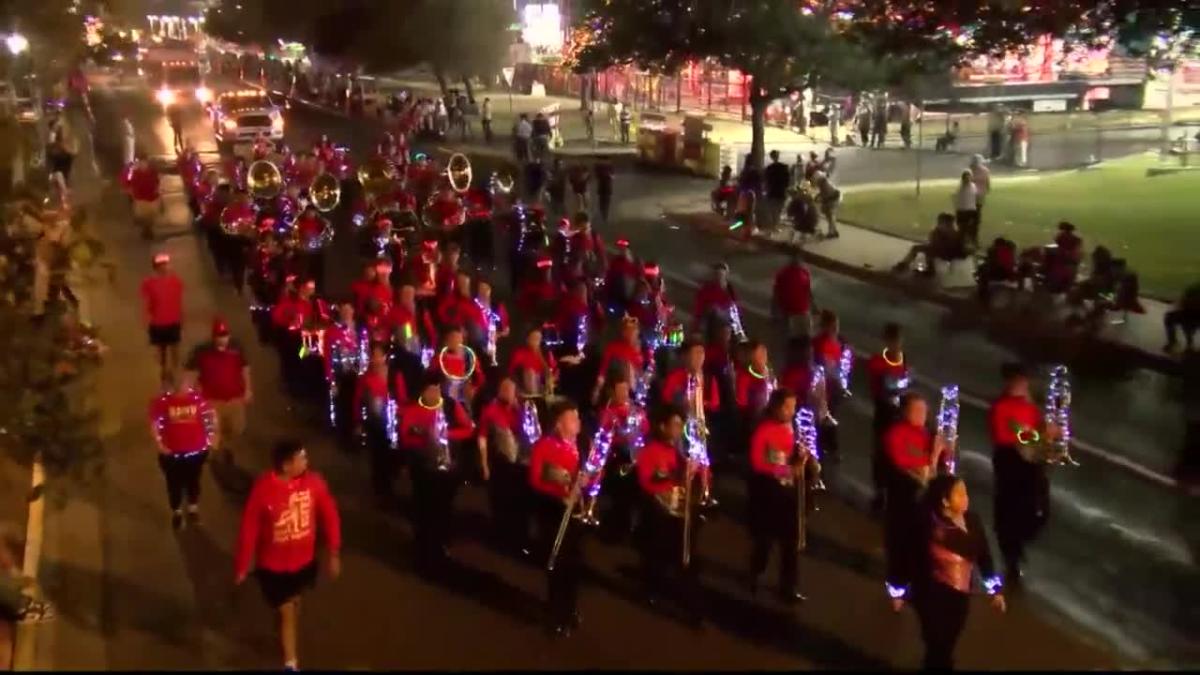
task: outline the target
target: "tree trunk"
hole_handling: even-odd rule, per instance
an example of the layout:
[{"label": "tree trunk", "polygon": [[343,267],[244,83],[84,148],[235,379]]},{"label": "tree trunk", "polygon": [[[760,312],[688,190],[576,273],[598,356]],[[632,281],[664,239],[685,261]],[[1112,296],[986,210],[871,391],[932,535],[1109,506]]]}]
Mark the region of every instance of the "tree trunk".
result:
[{"label": "tree trunk", "polygon": [[770,101],[767,97],[760,95],[757,90],[753,90],[750,97],[752,137],[751,151],[748,160],[749,165],[761,170],[764,164],[765,148],[765,114]]},{"label": "tree trunk", "polygon": [[448,83],[445,72],[443,70],[440,66],[435,65],[433,68],[433,72],[439,86],[443,100],[447,98],[449,94],[449,90]]},{"label": "tree trunk", "polygon": [[467,98],[469,103],[473,105],[475,102],[475,96],[470,76],[463,76],[462,80]]}]

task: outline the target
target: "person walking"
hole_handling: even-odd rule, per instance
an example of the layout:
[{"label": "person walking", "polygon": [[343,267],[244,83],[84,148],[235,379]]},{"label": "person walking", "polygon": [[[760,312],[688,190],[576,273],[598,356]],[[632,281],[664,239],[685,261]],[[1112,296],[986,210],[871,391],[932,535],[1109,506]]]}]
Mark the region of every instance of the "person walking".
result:
[{"label": "person walking", "polygon": [[835,239],[840,236],[837,229],[837,210],[842,198],[841,192],[823,172],[817,172],[814,176],[814,182],[817,188],[817,200],[819,208],[827,223],[826,239]]},{"label": "person walking", "polygon": [[215,411],[201,393],[190,386],[190,377],[173,372],[164,376],[165,391],[153,399],[149,407],[150,430],[158,448],[158,462],[165,478],[173,530],[180,530],[184,525],[183,500],[187,499],[187,522],[193,525],[199,524],[200,479],[203,467],[210,451],[218,443],[219,435]]},{"label": "person walking", "polygon": [[490,145],[493,141],[494,137],[492,126],[493,113],[491,99],[485,96],[481,110],[481,124],[485,142]]},{"label": "person walking", "polygon": [[841,134],[841,119],[842,111],[841,106],[837,103],[833,103],[829,106],[828,113],[828,123],[830,134],[830,145],[836,147],[841,144],[840,136]]},{"label": "person walking", "polygon": [[863,93],[856,111],[855,117],[860,139],[860,145],[865,148],[869,145],[870,134],[872,115],[870,103],[868,101],[865,93]]},{"label": "person walking", "polygon": [[885,143],[887,133],[889,110],[889,102],[886,94],[880,94],[877,98],[873,110],[873,116],[871,124],[871,144],[872,148],[879,149],[883,148]]},{"label": "person walking", "polygon": [[532,125],[529,120],[527,114],[521,113],[514,127],[513,137],[514,139],[514,153],[517,163],[525,164],[531,161],[531,153],[530,149],[533,130]]},{"label": "person walking", "polygon": [[179,364],[178,347],[181,337],[181,329],[183,298],[183,283],[170,266],[170,256],[165,253],[157,253],[152,257],[153,272],[142,281],[140,290],[150,343],[158,350],[160,370],[163,377],[176,370]]},{"label": "person walking", "polygon": [[800,254],[797,250],[792,255],[787,265],[780,269],[775,278],[772,296],[772,306],[773,314],[784,326],[786,337],[791,338],[801,336],[809,336],[811,332],[812,293],[811,284],[811,274],[803,264]]},{"label": "person walking", "polygon": [[990,172],[982,155],[977,154],[972,156],[969,167],[976,190],[976,209],[975,222],[977,232],[981,223],[982,211],[986,198],[990,194],[991,184]]},{"label": "person walking", "polygon": [[182,151],[185,145],[182,134],[183,122],[183,114],[182,107],[178,105],[168,106],[167,113],[168,120],[173,136],[173,147],[175,152],[178,153]]},{"label": "person walking", "polygon": [[953,654],[968,617],[972,582],[977,572],[993,608],[1002,613],[1007,610],[1001,581],[995,572],[985,527],[977,514],[969,509],[969,498],[965,482],[954,474],[933,478],[926,489],[923,503],[918,509],[913,533],[913,554],[904,572],[908,588],[902,596],[892,598],[894,611],[900,611],[907,600],[916,611],[925,648],[923,669],[931,671],[948,671],[954,668]]},{"label": "person walking", "polygon": [[160,179],[157,169],[143,156],[138,159],[129,175],[127,188],[132,201],[132,212],[134,224],[139,226],[144,239],[152,239],[155,221],[162,208],[160,189]]},{"label": "person walking", "polygon": [[622,145],[628,145],[630,141],[631,126],[633,117],[628,105],[623,104],[620,109],[618,117],[620,132],[620,141]]},{"label": "person walking", "polygon": [[240,344],[232,339],[228,324],[218,316],[213,322],[211,341],[199,345],[194,349],[185,366],[186,370],[193,373],[204,397],[215,408],[222,445],[212,448],[222,461],[233,463],[233,443],[244,435],[246,423],[246,407],[252,398],[249,365]]},{"label": "person walking", "polygon": [[133,164],[136,158],[136,133],[130,118],[126,117],[122,121],[122,168],[127,167]]},{"label": "person walking", "polygon": [[1024,113],[1020,113],[1013,119],[1012,134],[1012,140],[1014,152],[1014,166],[1021,168],[1025,168],[1028,163],[1028,153],[1030,134],[1028,119]]},{"label": "person walking", "polygon": [[252,563],[264,599],[276,613],[276,622],[285,671],[298,671],[297,635],[301,594],[315,585],[317,575],[316,544],[319,529],[328,555],[327,570],[331,579],[337,579],[341,571],[341,523],[336,503],[323,478],[310,469],[306,449],[299,441],[283,440],[271,452],[272,468],[258,478],[247,500],[238,536],[235,560],[235,583],[241,585],[250,574]]},{"label": "person walking", "polygon": [[591,172],[586,164],[579,162],[569,167],[567,178],[574,199],[575,212],[589,212],[589,185],[591,178]]},{"label": "person walking", "polygon": [[596,163],[593,171],[596,179],[596,189],[598,209],[602,220],[606,225],[610,222],[609,218],[613,192],[613,187],[615,170],[610,160],[601,157]]},{"label": "person walking", "polygon": [[764,170],[765,194],[765,221],[770,231],[774,232],[778,227],[781,215],[787,199],[788,188],[791,182],[790,169],[779,160],[780,153],[776,150],[772,150],[769,154],[771,162]]},{"label": "person walking", "polygon": [[[566,399],[551,410],[549,417],[549,433],[541,437],[531,448],[528,475],[529,486],[535,496],[535,510],[544,553],[549,556],[565,509],[574,504],[573,493],[580,489],[579,480],[581,464],[577,441],[581,426],[578,408],[572,400]],[[566,637],[580,622],[577,606],[581,567],[580,526],[568,523],[553,565],[547,568],[547,611],[548,627],[555,636]]]}]

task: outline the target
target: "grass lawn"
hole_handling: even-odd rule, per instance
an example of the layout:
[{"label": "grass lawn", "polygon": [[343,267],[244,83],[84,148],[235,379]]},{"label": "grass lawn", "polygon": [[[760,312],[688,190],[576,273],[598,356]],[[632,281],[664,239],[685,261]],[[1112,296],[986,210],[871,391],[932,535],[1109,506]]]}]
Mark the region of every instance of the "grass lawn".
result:
[{"label": "grass lawn", "polygon": [[[1185,286],[1200,281],[1200,171],[1148,177],[1145,171],[1159,162],[1152,156],[1138,156],[1107,163],[1098,168],[1049,175],[1038,181],[1007,182],[996,180],[984,210],[981,244],[1002,233],[1022,247],[1052,240],[1059,220],[1073,221],[1089,252],[1099,243],[1107,246],[1119,257],[1125,257],[1140,276],[1143,294],[1174,301]],[[918,201],[911,185],[849,192],[839,213],[848,221],[913,240],[925,240],[938,212],[951,210],[952,187],[948,185],[925,186]]]}]

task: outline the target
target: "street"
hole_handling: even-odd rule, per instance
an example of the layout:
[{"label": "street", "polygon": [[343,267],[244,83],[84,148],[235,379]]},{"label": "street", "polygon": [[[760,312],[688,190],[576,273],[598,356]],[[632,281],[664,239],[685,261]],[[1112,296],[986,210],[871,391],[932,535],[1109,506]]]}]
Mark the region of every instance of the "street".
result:
[{"label": "street", "polygon": [[[540,568],[511,560],[489,548],[482,490],[463,489],[457,501],[461,522],[451,583],[436,586],[419,581],[409,569],[408,519],[380,511],[368,500],[365,461],[337,450],[314,412],[295,408],[279,391],[275,354],[255,343],[244,301],[217,281],[207,254],[187,223],[175,193],[160,240],[187,285],[185,347],[206,337],[212,314],[222,312],[249,351],[257,393],[239,468],[209,471],[202,506],[204,526],[172,537],[145,421],[145,406],[157,383],[134,298],[150,252],[129,226],[121,196],[108,187],[99,195],[104,234],[121,271],[113,291],[93,292],[95,321],[113,349],[100,380],[110,454],[106,475],[90,497],[100,531],[79,533],[82,522],[59,521],[58,540],[94,536],[101,570],[73,566],[64,550],[50,556],[47,587],[61,609],[58,649],[47,649],[47,665],[58,668],[259,668],[276,666],[270,618],[253,587],[233,589],[231,551],[242,499],[251,474],[266,465],[266,448],[283,432],[306,439],[315,468],[326,475],[343,511],[346,545],[343,579],[322,584],[305,604],[301,624],[301,661],[308,668],[653,668],[756,669],[913,667],[920,662],[920,644],[912,612],[892,615],[885,600],[878,527],[867,517],[869,405],[862,394],[840,415],[844,461],[827,478],[832,494],[823,500],[800,571],[810,600],[790,616],[768,599],[751,600],[740,581],[748,546],[741,520],[742,482],[736,479],[720,482],[721,515],[704,527],[701,546],[711,626],[701,634],[643,604],[631,575],[633,551],[588,541],[582,607],[586,624],[570,641],[548,642],[539,626],[543,584]],[[1185,667],[1200,664],[1200,579],[1196,573],[1200,520],[1196,500],[1109,463],[1080,453],[1081,467],[1053,470],[1053,516],[1031,553],[1025,593],[1013,597],[1008,615],[998,616],[978,597],[958,652],[960,668],[1109,668],[1123,666]],[[672,300],[685,312],[710,262],[727,259],[743,303],[750,335],[772,336],[767,314],[772,277],[784,260],[776,253],[743,249],[678,228],[659,217],[667,203],[693,198],[702,185],[695,179],[629,170],[617,174],[614,224],[600,228],[611,242],[617,232],[629,238],[635,251],[663,266]],[[884,321],[898,321],[906,327],[907,353],[923,384],[954,382],[983,401],[998,390],[1000,364],[1018,355],[1002,338],[957,330],[949,312],[852,279],[812,269],[816,302],[838,310],[849,341],[871,351]],[[1183,435],[1178,391],[1168,377],[1141,370],[1075,374],[1074,433],[1091,446],[1160,471],[1168,471]],[[172,155],[166,121],[155,105],[136,92],[95,92],[100,171],[113,176],[119,152],[118,120],[128,114],[135,123],[140,148],[156,157]],[[975,510],[991,522],[991,473],[983,407],[966,402],[961,419],[962,468]],[[361,157],[378,139],[372,126],[295,105],[288,113],[288,144],[305,148],[323,132]],[[912,160],[887,150],[844,153],[842,183],[905,180]],[[327,280],[336,297],[359,271],[349,237],[338,238],[331,253]],[[198,110],[184,133],[202,152],[216,150]],[[963,157],[943,156],[940,176],[963,163]],[[860,367],[855,390],[864,391]]]}]

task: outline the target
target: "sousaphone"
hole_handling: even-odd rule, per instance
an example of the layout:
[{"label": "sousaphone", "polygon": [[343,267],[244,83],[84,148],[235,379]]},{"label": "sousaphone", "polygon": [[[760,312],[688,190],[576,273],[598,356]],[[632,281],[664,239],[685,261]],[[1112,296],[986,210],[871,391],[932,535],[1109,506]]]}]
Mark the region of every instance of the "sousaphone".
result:
[{"label": "sousaphone", "polygon": [[456,192],[461,194],[466,192],[471,187],[473,178],[472,166],[469,159],[461,153],[454,153],[449,159],[445,170],[445,174],[449,182],[450,187]]},{"label": "sousaphone", "polygon": [[283,174],[277,166],[268,160],[259,160],[252,163],[249,167],[246,180],[247,190],[255,200],[273,200],[282,193],[284,185]]}]

